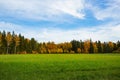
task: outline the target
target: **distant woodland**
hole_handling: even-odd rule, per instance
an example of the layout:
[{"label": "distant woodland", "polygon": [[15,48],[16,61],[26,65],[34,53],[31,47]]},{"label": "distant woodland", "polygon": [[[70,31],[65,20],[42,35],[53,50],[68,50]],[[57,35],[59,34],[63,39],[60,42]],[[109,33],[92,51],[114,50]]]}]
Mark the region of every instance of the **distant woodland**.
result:
[{"label": "distant woodland", "polygon": [[120,53],[120,43],[119,39],[117,42],[108,41],[110,42],[101,42],[100,40],[93,42],[91,39],[82,41],[83,40],[73,40],[70,42],[65,42],[57,44],[53,42],[44,42],[40,43],[38,42],[33,38],[30,39],[26,38],[20,34],[18,35],[14,33],[14,30],[11,34],[11,32],[2,31],[2,33],[0,30],[0,54],[47,54],[47,53],[51,54],[56,53],[60,53],[62,54],[67,53],[84,54],[89,53],[87,54],[103,53],[103,54],[108,53]]}]

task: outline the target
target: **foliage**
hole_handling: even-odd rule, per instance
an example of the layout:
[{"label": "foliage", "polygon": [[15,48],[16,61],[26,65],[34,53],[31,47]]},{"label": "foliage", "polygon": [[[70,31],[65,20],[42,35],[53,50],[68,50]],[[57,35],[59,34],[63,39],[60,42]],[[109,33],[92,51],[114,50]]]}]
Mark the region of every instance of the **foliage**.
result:
[{"label": "foliage", "polygon": [[83,40],[77,41],[78,40],[73,40],[70,42],[66,42],[57,44],[53,42],[47,42],[39,43],[33,38],[30,39],[26,38],[20,34],[18,35],[13,32],[12,34],[9,32],[8,32],[2,31],[4,32],[0,32],[0,54],[21,54],[34,53],[32,54],[39,53],[107,53],[118,52],[119,54],[120,42],[120,41],[119,41],[115,43],[110,41],[108,42],[103,42],[103,43],[100,41],[93,42],[90,38],[90,40],[81,41]]}]

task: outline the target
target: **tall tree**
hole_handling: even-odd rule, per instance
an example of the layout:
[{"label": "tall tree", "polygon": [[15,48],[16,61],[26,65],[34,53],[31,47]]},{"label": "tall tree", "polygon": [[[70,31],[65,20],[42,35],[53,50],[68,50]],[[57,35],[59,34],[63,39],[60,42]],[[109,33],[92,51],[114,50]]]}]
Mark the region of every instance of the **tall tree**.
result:
[{"label": "tall tree", "polygon": [[78,48],[80,48],[80,42],[75,40],[73,40],[71,41],[72,47],[72,52],[73,50],[76,54],[78,52]]},{"label": "tall tree", "polygon": [[109,53],[113,52],[114,46],[113,42],[109,41],[111,42],[108,42],[109,49]]},{"label": "tall tree", "polygon": [[10,32],[8,32],[6,37],[7,45],[7,55],[9,51],[9,45],[10,45],[12,40],[12,36]]},{"label": "tall tree", "polygon": [[2,33],[0,31],[0,55],[2,52]]},{"label": "tall tree", "polygon": [[24,45],[24,36],[21,36],[21,34],[19,34],[19,40],[20,38],[19,42],[20,40],[19,44],[18,49],[19,47],[19,53],[23,52],[25,49],[25,44],[27,44],[26,42]]},{"label": "tall tree", "polygon": [[104,52],[102,50],[102,46],[101,41],[98,41],[97,46],[99,54],[100,53]]},{"label": "tall tree", "polygon": [[12,34],[12,36],[10,32],[4,32],[6,31],[1,32],[0,30],[0,54],[4,54],[9,53],[9,54],[13,53],[17,53],[18,55],[18,53],[22,54],[29,53],[38,53],[36,52],[43,53],[71,53],[69,52],[74,53],[74,52],[77,53],[103,53],[101,52],[108,53],[115,52],[119,53],[120,51],[120,41],[116,42],[117,43],[113,42],[106,42],[102,43],[101,41],[92,42],[92,40],[86,40],[84,41],[80,40],[81,41],[74,40],[70,41],[72,42],[67,42],[56,44],[53,42],[43,43],[39,43],[33,38],[29,39],[24,37],[25,36],[21,36],[21,34],[18,35],[14,33],[14,30]]},{"label": "tall tree", "polygon": [[120,41],[117,41],[117,46],[119,49],[120,45]]},{"label": "tall tree", "polygon": [[20,40],[20,39],[16,34],[14,37],[15,44],[14,51],[15,55],[17,52],[17,48],[19,44]]},{"label": "tall tree", "polygon": [[94,52],[94,53],[98,53],[98,51],[97,42],[95,42],[94,44],[93,42]]},{"label": "tall tree", "polygon": [[57,51],[57,45],[53,42],[48,42],[46,45],[47,54],[48,53],[56,53]]},{"label": "tall tree", "polygon": [[13,30],[12,36],[11,45],[10,43],[9,50],[10,55],[11,54],[16,53],[14,52],[15,44],[15,39],[14,41],[15,34]]},{"label": "tall tree", "polygon": [[92,40],[90,38],[90,44],[89,53],[94,53],[94,48]]},{"label": "tall tree", "polygon": [[90,45],[90,40],[86,40],[85,42],[84,40],[84,53],[89,53]]},{"label": "tall tree", "polygon": [[2,53],[4,53],[5,55],[7,46],[6,36],[6,32],[4,30],[2,34],[2,40],[1,38],[2,42],[2,47],[1,45]]},{"label": "tall tree", "polygon": [[0,48],[2,44],[2,33],[0,31]]},{"label": "tall tree", "polygon": [[80,41],[80,45],[81,53],[85,52],[84,51],[84,43],[81,39]]},{"label": "tall tree", "polygon": [[33,38],[32,37],[29,43],[29,45],[31,49],[32,53],[35,53],[37,49],[37,41]]},{"label": "tall tree", "polygon": [[1,47],[2,39],[2,33],[0,31],[0,45]]}]

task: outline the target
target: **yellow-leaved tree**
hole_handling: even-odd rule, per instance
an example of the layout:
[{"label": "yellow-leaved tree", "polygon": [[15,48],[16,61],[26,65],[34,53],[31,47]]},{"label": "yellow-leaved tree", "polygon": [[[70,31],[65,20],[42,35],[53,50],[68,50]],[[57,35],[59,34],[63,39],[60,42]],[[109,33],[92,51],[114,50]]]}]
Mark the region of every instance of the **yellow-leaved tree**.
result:
[{"label": "yellow-leaved tree", "polygon": [[14,37],[15,45],[15,47],[14,52],[17,53],[16,49],[19,44],[20,40],[20,39],[16,34]]},{"label": "yellow-leaved tree", "polygon": [[9,47],[10,45],[12,40],[12,36],[10,32],[8,32],[6,37],[7,45],[7,55],[9,51]]}]

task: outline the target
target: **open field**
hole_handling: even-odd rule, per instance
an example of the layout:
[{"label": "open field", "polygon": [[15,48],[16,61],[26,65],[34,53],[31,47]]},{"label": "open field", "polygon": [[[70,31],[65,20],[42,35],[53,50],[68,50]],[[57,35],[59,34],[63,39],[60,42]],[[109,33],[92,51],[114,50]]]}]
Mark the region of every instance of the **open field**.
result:
[{"label": "open field", "polygon": [[0,80],[120,80],[120,54],[28,54],[26,55],[0,55]]}]

